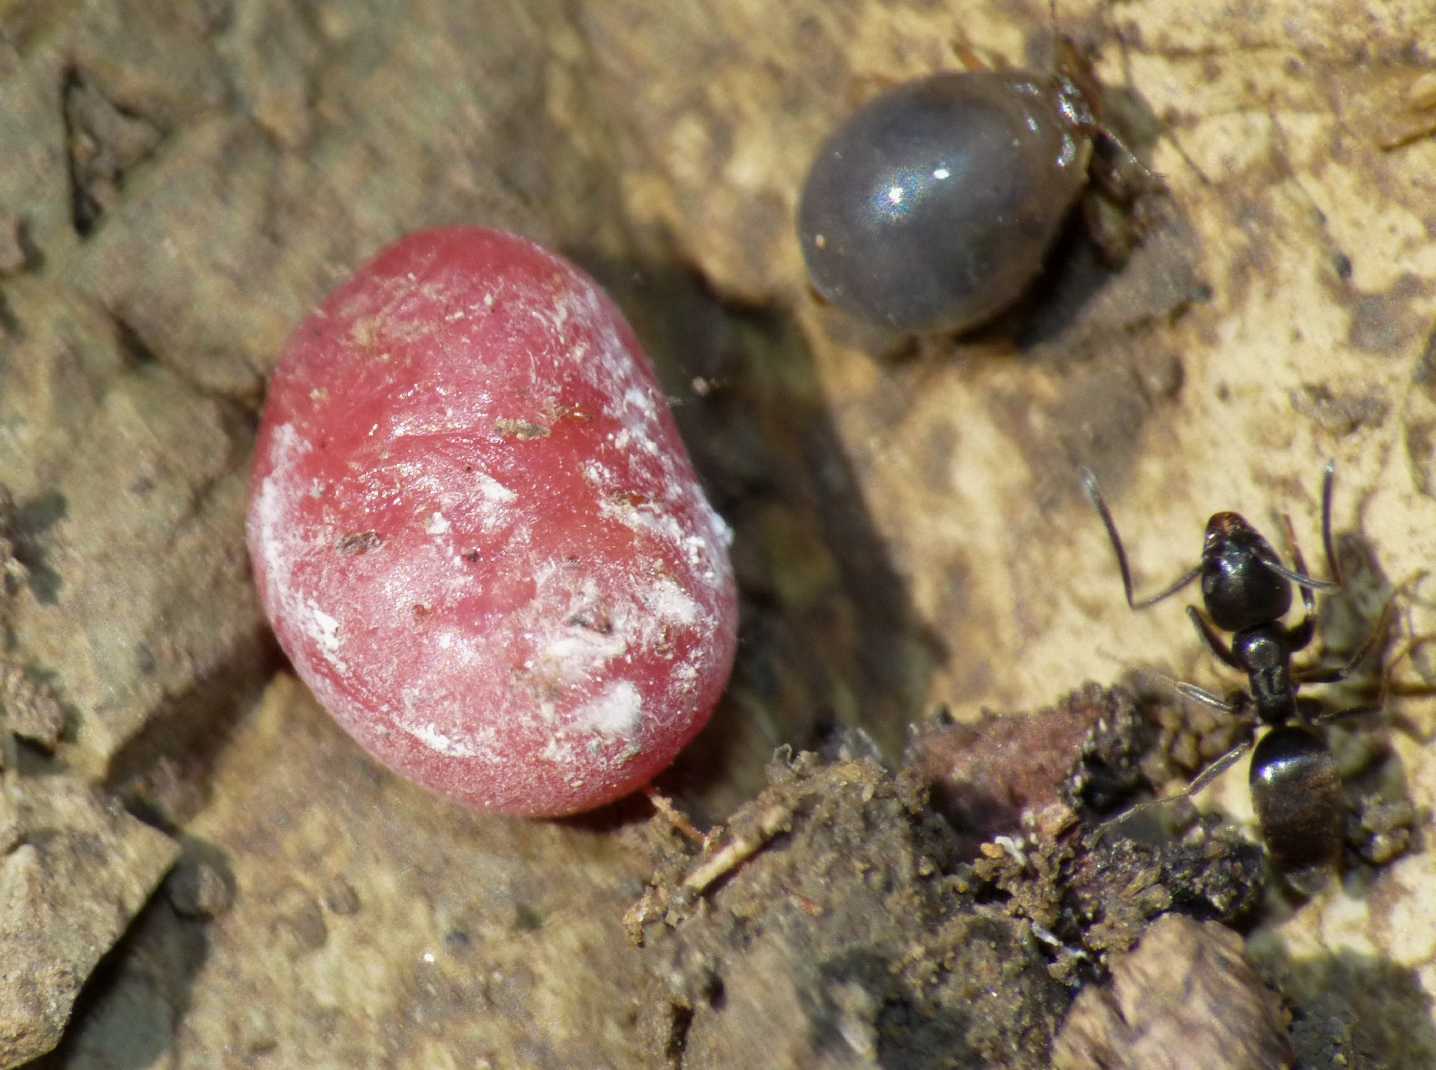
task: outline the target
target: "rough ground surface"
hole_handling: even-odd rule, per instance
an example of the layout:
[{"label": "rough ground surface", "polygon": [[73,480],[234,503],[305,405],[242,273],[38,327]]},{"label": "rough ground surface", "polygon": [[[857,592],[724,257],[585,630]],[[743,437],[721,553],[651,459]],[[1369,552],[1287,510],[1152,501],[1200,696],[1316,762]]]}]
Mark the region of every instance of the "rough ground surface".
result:
[{"label": "rough ground surface", "polygon": [[103,953],[118,939],[173,862],[178,850],[172,840],[66,778],[48,778],[0,800],[0,945],[0,1065],[15,1065],[47,1050],[61,1038],[72,1003]]},{"label": "rough ground surface", "polygon": [[1195,1065],[1220,1070],[1272,1070],[1295,1065],[1278,996],[1267,987],[1243,955],[1241,937],[1222,926],[1173,915],[1154,924],[1135,949],[1114,961],[1110,986],[1088,986],[1077,999],[1052,1051],[1055,1070],[1083,1070],[1097,1066],[1120,1070],[1178,1070]]},{"label": "rough ground surface", "polygon": [[[941,703],[956,721],[1047,706],[1080,683],[1140,670],[1228,689],[1175,603],[1130,615],[1101,529],[1078,491],[1077,464],[1098,470],[1147,591],[1191,563],[1208,513],[1237,508],[1271,534],[1287,510],[1316,570],[1321,461],[1339,462],[1334,524],[1353,592],[1322,613],[1332,654],[1351,649],[1399,585],[1391,718],[1332,734],[1353,790],[1352,848],[1341,877],[1305,904],[1271,894],[1246,942],[1251,961],[1292,1007],[1291,1037],[1301,1066],[1427,1067],[1436,1061],[1436,862],[1427,847],[1436,765],[1429,753],[1436,643],[1395,658],[1405,639],[1435,632],[1436,404],[1436,140],[1419,134],[1436,24],[1425,0],[1292,2],[1231,11],[1163,0],[1059,4],[1060,27],[1095,48],[1114,117],[1168,184],[1147,242],[1115,272],[1073,231],[1029,305],[975,338],[896,350],[810,301],[791,232],[792,208],[811,149],[841,115],[883,83],[952,66],[954,36],[992,63],[1043,63],[1053,44],[1047,5],[888,3],[459,3],[265,0],[0,0],[0,635],[6,812],[51,816],[5,835],[0,932],[82,935],[37,981],[44,1014],[0,1010],[0,1038],[24,1055],[48,1048],[82,978],[129,925],[82,995],[52,1065],[662,1066],[673,1054],[643,1029],[664,951],[628,945],[620,921],[672,839],[639,801],[579,823],[484,822],[395,782],[369,764],[285,676],[259,701],[277,666],[251,591],[242,538],[245,468],[265,378],[291,326],[370,251],[419,226],[468,221],[515,229],[559,247],[607,283],[657,362],[699,471],[736,535],[744,636],[729,699],[662,787],[704,829],[758,796],[775,746],[813,747],[861,729],[890,760],[903,752],[909,724]],[[1059,837],[1021,866],[1002,848],[973,871],[1005,904],[992,936],[1029,955],[1021,925],[1080,906],[1078,860],[1100,856]],[[852,1023],[854,1065],[873,1065],[885,1024],[870,991],[943,1004],[954,992],[940,970],[825,990],[828,1023]],[[1158,750],[1177,784],[1219,749],[1224,726],[1161,713]],[[1127,946],[1163,896],[1153,892],[1114,930],[1053,932],[1047,964]],[[1200,803],[1250,820],[1241,765]],[[815,962],[795,958],[775,975],[784,999],[813,992]],[[954,903],[910,944],[935,960]],[[165,893],[139,908],[178,843],[182,862]],[[747,959],[724,976],[745,999],[761,998]],[[781,958],[799,944],[776,923],[759,950]],[[693,1045],[718,1015],[691,996]],[[1169,872],[1129,858],[1170,894]],[[96,850],[76,869],[67,842]]]},{"label": "rough ground surface", "polygon": [[[653,945],[649,955],[663,962],[650,995],[648,1028],[675,1066],[686,1070],[752,1065],[777,1067],[926,1066],[940,1053],[953,1064],[1036,1069],[1047,1065],[1051,1036],[1070,998],[1064,986],[1048,974],[1040,947],[1028,929],[996,909],[976,909],[958,879],[943,874],[951,868],[953,840],[919,795],[905,795],[872,761],[845,761],[821,768],[811,752],[791,764],[780,760],[772,771],[774,783],[728,823],[721,847],[671,883],[661,878],[634,914],[635,934]],[[710,864],[734,855],[734,845],[754,853],[728,868]]]}]

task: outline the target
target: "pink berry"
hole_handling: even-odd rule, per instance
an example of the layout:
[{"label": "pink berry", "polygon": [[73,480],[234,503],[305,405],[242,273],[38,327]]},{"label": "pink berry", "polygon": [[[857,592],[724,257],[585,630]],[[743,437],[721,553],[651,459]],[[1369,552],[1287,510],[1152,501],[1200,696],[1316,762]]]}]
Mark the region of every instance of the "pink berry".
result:
[{"label": "pink berry", "polygon": [[247,536],[262,602],[297,672],[343,727],[378,759],[412,780],[480,810],[542,817],[586,810],[624,796],[665,768],[706,722],[726,683],[735,650],[737,607],[726,527],[707,502],[646,356],[619,311],[597,284],[574,266],[524,238],[474,227],[412,234],[378,254],[299,327],[275,373],[258,438]]}]

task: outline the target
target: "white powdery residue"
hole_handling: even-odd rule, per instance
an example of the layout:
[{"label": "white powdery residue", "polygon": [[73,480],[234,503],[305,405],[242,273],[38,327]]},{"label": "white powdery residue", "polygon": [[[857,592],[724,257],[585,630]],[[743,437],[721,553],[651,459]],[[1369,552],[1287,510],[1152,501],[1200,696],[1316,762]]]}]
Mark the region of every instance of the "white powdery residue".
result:
[{"label": "white powdery residue", "polygon": [[640,506],[624,501],[615,501],[611,499],[602,499],[599,504],[600,516],[616,520],[635,531],[644,532],[657,536],[675,547],[684,546],[685,540],[682,526],[676,518],[652,502]]},{"label": "white powdery residue", "polygon": [[442,732],[433,722],[415,725],[402,724],[402,727],[413,736],[432,750],[450,757],[469,758],[480,757],[485,754],[485,749]]},{"label": "white powdery residue", "polygon": [[502,504],[510,503],[517,500],[518,494],[486,473],[478,472],[476,476],[480,491],[486,501]]},{"label": "white powdery residue", "polygon": [[270,449],[273,456],[272,472],[262,480],[255,507],[258,522],[260,550],[265,561],[269,563],[271,579],[277,594],[288,590],[292,572],[291,541],[295,526],[290,521],[290,507],[283,488],[294,481],[292,470],[310,450],[310,444],[302,439],[292,424],[282,424],[274,430]]},{"label": "white powdery residue", "polygon": [[719,543],[725,547],[731,547],[735,537],[733,529],[720,514],[709,505],[706,500],[702,502],[710,530],[714,532]]},{"label": "white powdery residue", "polygon": [[[581,287],[560,286],[557,292],[535,292],[535,299],[526,302],[531,315],[536,320],[553,336],[561,336],[571,317],[581,325],[586,323],[588,312]],[[574,279],[575,284],[580,280]]]},{"label": "white powdery residue", "polygon": [[578,590],[573,590],[562,580],[550,587],[548,580],[564,576],[561,570],[550,567],[540,571],[537,578],[538,592],[533,605],[538,624],[533,633],[534,667],[556,682],[567,685],[590,679],[613,659],[623,657],[630,649],[631,629],[627,626],[628,614],[611,613],[603,607],[597,582],[591,578],[586,579]]},{"label": "white powdery residue", "polygon": [[446,484],[420,464],[412,461],[400,461],[377,468],[361,476],[365,507],[372,511],[390,508],[404,501],[435,502],[442,506],[451,500],[457,500],[454,496],[446,494]]},{"label": "white powdery residue", "polygon": [[451,525],[448,519],[439,511],[433,511],[425,528],[426,533],[432,536],[441,536],[451,531]]},{"label": "white powdery residue", "polygon": [[[468,430],[469,421],[468,408],[458,412],[452,406],[446,406],[442,409],[425,409],[408,413],[393,420],[386,432],[386,438],[392,442],[398,442],[411,437],[426,437],[451,433],[461,433]],[[399,395],[399,400],[409,400],[408,395],[417,396],[418,387]]]},{"label": "white powdery residue", "polygon": [[541,757],[555,764],[564,765],[572,763],[575,756],[573,749],[568,743],[555,736],[548,741],[541,753]]},{"label": "white powdery residue", "polygon": [[616,483],[616,476],[612,469],[595,459],[585,461],[582,468],[584,477],[589,483],[600,489],[610,488]]},{"label": "white powdery residue", "polygon": [[570,300],[561,300],[556,303],[550,322],[552,329],[557,333],[562,331],[570,316]]},{"label": "white powdery residue", "polygon": [[305,635],[314,641],[325,658],[340,671],[347,671],[347,665],[338,655],[342,645],[339,620],[324,611],[310,599],[304,602],[301,624]]},{"label": "white powdery residue", "polygon": [[629,431],[625,428],[620,430],[612,436],[612,441],[615,447],[620,450],[624,449],[628,446],[631,436]]},{"label": "white powdery residue", "polygon": [[649,392],[635,385],[624,392],[623,399],[626,409],[637,409],[645,423],[656,423],[658,419],[657,409]]},{"label": "white powdery residue", "polygon": [[436,630],[433,637],[432,672],[436,675],[456,666],[482,666],[488,663],[485,636],[475,635],[466,629],[445,627]]},{"label": "white powdery residue", "polygon": [[668,703],[678,703],[694,694],[700,673],[696,661],[698,656],[695,652],[688,660],[672,665],[665,695]]},{"label": "white powdery residue", "polygon": [[462,719],[463,705],[456,697],[441,690],[432,693],[421,686],[402,686],[399,710],[390,710],[388,720],[396,727],[434,752],[451,758],[476,759],[492,763],[498,756],[498,735],[492,727],[472,725],[453,726]]},{"label": "white powdery residue", "polygon": [[642,697],[636,686],[631,681],[619,680],[610,685],[597,697],[575,711],[573,726],[575,730],[588,731],[612,738],[628,738],[636,734],[642,722],[643,710]]},{"label": "white powdery residue", "polygon": [[675,582],[667,578],[661,578],[649,586],[640,596],[648,609],[666,623],[682,626],[690,626],[698,620],[702,608]]},{"label": "white powdery residue", "polygon": [[684,538],[683,543],[686,558],[690,565],[697,566],[701,565],[710,548],[709,544],[703,537],[696,535],[689,535]]},{"label": "white powdery residue", "polygon": [[[597,288],[583,279],[583,284],[567,288],[556,304],[553,325],[559,331],[571,317],[576,325],[575,335],[580,336],[587,334],[597,337],[601,350],[611,350],[617,343],[616,335],[609,339],[613,333],[609,317],[605,315]],[[587,344],[581,342],[569,346],[567,355],[569,360],[582,367],[590,367],[590,362]],[[575,284],[581,280],[574,279]]]},{"label": "white powdery residue", "polygon": [[382,477],[388,473],[360,473],[357,478],[357,494],[356,511],[372,514],[384,512],[401,504],[402,494],[392,482]]},{"label": "white powdery residue", "polygon": [[554,674],[561,679],[581,678],[610,660],[626,653],[628,648],[627,640],[616,632],[604,634],[576,626],[565,626],[560,633],[549,638],[538,651],[538,658],[557,670]]},{"label": "white powdery residue", "polygon": [[486,533],[492,533],[512,519],[511,504],[518,500],[519,495],[513,490],[486,473],[477,471],[476,476],[478,492],[481,500],[479,504],[479,521],[481,529]]}]

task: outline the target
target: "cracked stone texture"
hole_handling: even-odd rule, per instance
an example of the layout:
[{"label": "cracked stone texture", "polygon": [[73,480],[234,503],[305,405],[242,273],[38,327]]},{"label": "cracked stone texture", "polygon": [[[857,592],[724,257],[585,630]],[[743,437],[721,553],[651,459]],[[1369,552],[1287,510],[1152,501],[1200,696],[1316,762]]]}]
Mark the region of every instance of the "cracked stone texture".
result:
[{"label": "cracked stone texture", "polygon": [[[1057,26],[1096,48],[1111,114],[1169,185],[1169,208],[1124,270],[1104,270],[1079,233],[1064,243],[1029,307],[973,339],[929,343],[907,357],[808,299],[791,218],[804,167],[831,124],[885,83],[952,66],[955,36],[991,63],[1046,63],[1053,37],[1045,3],[910,3],[538,3],[374,2],[0,0],[0,478],[17,504],[0,618],[0,657],[54,694],[66,717],[52,756],[24,750],[13,789],[22,797],[54,774],[117,795],[179,836],[196,863],[235,877],[233,905],[208,922],[155,900],[87,997],[57,1060],[71,1066],[187,1064],[233,1040],[256,1061],[442,1066],[446,998],[485,985],[492,1064],[642,1065],[620,1027],[637,961],[621,940],[619,879],[643,867],[626,817],[557,825],[484,823],[390,782],[295,698],[291,716],[252,708],[274,665],[242,552],[243,472],[266,376],[293,324],[368,253],[409,229],[459,221],[507,227],[557,245],[608,284],[652,352],[714,502],[736,528],[745,640],[728,702],[662,785],[702,825],[755,795],[774,745],[812,746],[839,724],[862,729],[896,757],[909,722],[940,701],[966,721],[982,708],[1037,709],[1078,684],[1141,666],[1220,690],[1235,684],[1201,651],[1176,603],[1129,614],[1103,533],[1077,488],[1079,462],[1100,474],[1147,591],[1190,564],[1208,513],[1238,508],[1270,533],[1287,510],[1317,571],[1320,464],[1339,461],[1334,524],[1356,586],[1355,611],[1325,613],[1332,648],[1351,649],[1394,584],[1402,636],[1435,633],[1436,433],[1436,139],[1419,136],[1418,78],[1432,69],[1435,25],[1425,0],[1280,2],[1230,12],[1166,0],[1061,3]],[[1436,1056],[1436,919],[1426,907],[1436,877],[1419,828],[1416,851],[1380,871],[1358,867],[1302,907],[1276,907],[1249,946],[1256,965],[1311,1012],[1302,1027],[1311,1065],[1428,1066]],[[522,903],[576,852],[588,860],[561,873],[565,922],[504,934],[499,907],[467,954],[498,965],[497,979],[435,947],[425,905],[451,888],[505,888]],[[1398,715],[1381,775],[1400,779],[1427,822],[1436,770],[1418,736],[1431,732],[1436,643],[1396,665]],[[268,971],[340,970],[341,926],[373,922],[371,956],[325,999],[278,991]],[[252,831],[280,800],[323,832],[302,851],[282,826]],[[1206,801],[1249,820],[1240,763]],[[349,803],[355,782],[397,807],[410,832]],[[110,896],[100,865],[76,881],[72,911]],[[505,971],[525,954],[577,969],[574,980]],[[257,723],[276,734],[268,761],[241,765]],[[378,1047],[324,1048],[351,1027]],[[1371,1008],[1401,1006],[1400,1030]]]},{"label": "cracked stone texture", "polygon": [[59,1041],[73,1003],[87,977],[156,887],[178,853],[177,843],[131,816],[117,804],[64,777],[46,777],[0,796],[1,843],[0,874],[0,1066],[16,1066],[45,1053]]}]

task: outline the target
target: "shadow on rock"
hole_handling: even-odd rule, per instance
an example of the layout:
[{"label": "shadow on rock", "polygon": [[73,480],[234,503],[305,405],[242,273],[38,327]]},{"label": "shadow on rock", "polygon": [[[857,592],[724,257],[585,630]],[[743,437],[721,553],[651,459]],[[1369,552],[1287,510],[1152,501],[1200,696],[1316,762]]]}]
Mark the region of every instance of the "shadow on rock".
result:
[{"label": "shadow on rock", "polygon": [[774,748],[780,744],[811,747],[840,727],[860,728],[872,736],[886,755],[896,758],[933,666],[947,654],[942,640],[919,620],[872,519],[881,503],[865,502],[802,335],[790,320],[771,310],[725,304],[710,293],[696,274],[679,263],[620,264],[568,249],[617,299],[653,359],[688,448],[715,507],[734,529],[733,553],[741,600],[740,645],[732,684],[709,729],[684,754],[663,782],[703,793],[713,788],[733,795],[712,808],[722,813],[751,795]]}]

